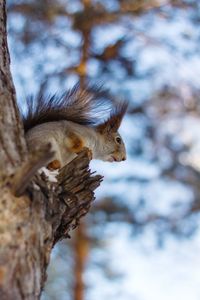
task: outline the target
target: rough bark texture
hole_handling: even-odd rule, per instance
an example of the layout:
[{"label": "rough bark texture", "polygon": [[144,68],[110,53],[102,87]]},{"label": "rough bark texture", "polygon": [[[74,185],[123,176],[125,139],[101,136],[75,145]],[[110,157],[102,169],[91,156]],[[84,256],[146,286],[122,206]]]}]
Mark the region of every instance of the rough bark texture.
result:
[{"label": "rough bark texture", "polygon": [[41,176],[37,175],[28,187],[24,196],[18,198],[14,197],[10,190],[4,187],[0,205],[0,239],[1,243],[0,254],[0,290],[1,300],[18,299],[38,299],[46,278],[46,270],[49,260],[51,250],[54,244],[60,240],[69,236],[69,230],[75,228],[78,224],[80,218],[87,213],[92,201],[94,200],[94,190],[100,183],[102,179],[100,175],[92,176],[88,166],[90,159],[85,150],[69,164],[62,169],[58,177],[58,183],[50,183],[43,173]]},{"label": "rough bark texture", "polygon": [[52,247],[60,240],[69,236],[69,230],[77,226],[80,218],[87,213],[91,203],[94,199],[94,190],[100,183],[102,179],[100,175],[92,176],[89,169],[90,153],[86,150],[79,154],[78,157],[60,171],[57,183],[50,183],[44,175],[35,175],[38,169],[45,164],[47,158],[52,155],[49,145],[47,145],[47,149],[40,149],[31,154],[27,153],[24,135],[15,99],[15,92],[9,68],[9,56],[7,47],[6,30],[6,22],[5,1],[0,0],[0,300],[39,299],[46,277],[46,271]]},{"label": "rough bark texture", "polygon": [[22,133],[22,128],[21,124],[19,120],[19,112],[16,104],[15,97],[15,89],[13,84],[9,66],[10,61],[7,44],[6,23],[6,18],[5,1],[0,0],[0,159],[0,172],[1,178],[13,173],[16,167],[21,161],[22,157],[24,157],[26,148],[24,139]]}]

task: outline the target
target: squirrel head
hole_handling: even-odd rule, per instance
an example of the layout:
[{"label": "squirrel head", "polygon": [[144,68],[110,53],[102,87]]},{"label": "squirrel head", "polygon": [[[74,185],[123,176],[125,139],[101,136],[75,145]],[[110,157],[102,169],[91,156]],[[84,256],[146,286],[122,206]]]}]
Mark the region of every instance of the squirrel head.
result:
[{"label": "squirrel head", "polygon": [[118,104],[111,113],[108,119],[104,122],[100,124],[96,127],[96,129],[99,135],[100,141],[99,149],[97,149],[97,153],[98,153],[96,158],[106,161],[110,161],[111,162],[116,161],[118,162],[126,160],[126,152],[125,145],[122,138],[119,133],[118,130],[121,124],[123,118],[126,112],[128,106],[127,102],[123,102],[119,104]]}]

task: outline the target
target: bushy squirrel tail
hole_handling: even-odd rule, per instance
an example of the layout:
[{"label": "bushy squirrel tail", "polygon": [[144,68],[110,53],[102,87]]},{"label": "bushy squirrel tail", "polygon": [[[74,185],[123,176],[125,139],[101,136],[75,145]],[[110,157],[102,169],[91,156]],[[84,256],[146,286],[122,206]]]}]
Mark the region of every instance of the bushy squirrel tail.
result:
[{"label": "bushy squirrel tail", "polygon": [[95,126],[97,124],[101,121],[106,119],[106,117],[111,109],[112,103],[112,98],[107,90],[103,89],[102,86],[95,86],[89,87],[82,89],[78,83],[75,87],[61,95],[57,94],[50,96],[41,95],[37,97],[29,97],[27,100],[27,110],[25,114],[23,114],[23,120],[25,132],[34,127],[40,124],[48,122],[64,120],[71,121],[83,125]]}]

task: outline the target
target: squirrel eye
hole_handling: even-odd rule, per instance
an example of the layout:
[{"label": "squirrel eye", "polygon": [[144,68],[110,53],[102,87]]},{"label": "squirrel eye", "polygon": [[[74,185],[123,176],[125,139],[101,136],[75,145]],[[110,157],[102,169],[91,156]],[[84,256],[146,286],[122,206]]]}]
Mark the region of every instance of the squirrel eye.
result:
[{"label": "squirrel eye", "polygon": [[119,144],[121,144],[122,141],[120,137],[116,137],[116,142]]}]

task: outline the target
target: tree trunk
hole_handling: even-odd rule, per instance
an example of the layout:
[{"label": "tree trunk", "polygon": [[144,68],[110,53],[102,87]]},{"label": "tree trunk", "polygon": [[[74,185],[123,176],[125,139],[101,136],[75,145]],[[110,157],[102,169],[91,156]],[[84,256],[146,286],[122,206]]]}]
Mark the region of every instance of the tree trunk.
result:
[{"label": "tree trunk", "polygon": [[79,221],[80,217],[87,213],[91,203],[94,199],[94,191],[101,181],[101,176],[92,176],[88,166],[89,165],[90,157],[87,150],[80,153],[78,157],[60,171],[57,183],[49,183],[47,179],[44,175],[35,175],[37,170],[46,163],[46,158],[52,155],[50,148],[40,149],[30,154],[27,152],[23,129],[18,109],[16,103],[16,98],[15,91],[10,72],[10,62],[7,44],[6,23],[6,15],[5,0],[0,0],[0,192],[0,300],[39,299],[46,277],[46,270],[49,260],[51,250],[54,244],[64,238],[68,237],[69,230],[76,227]]},{"label": "tree trunk", "polygon": [[5,1],[0,0],[0,174],[0,178],[3,179],[7,176],[15,172],[16,168],[20,163],[25,154],[26,149],[21,124],[19,120],[19,113],[17,108],[16,101],[15,89],[13,84],[11,75],[10,70],[10,61],[7,44],[6,20]]}]

